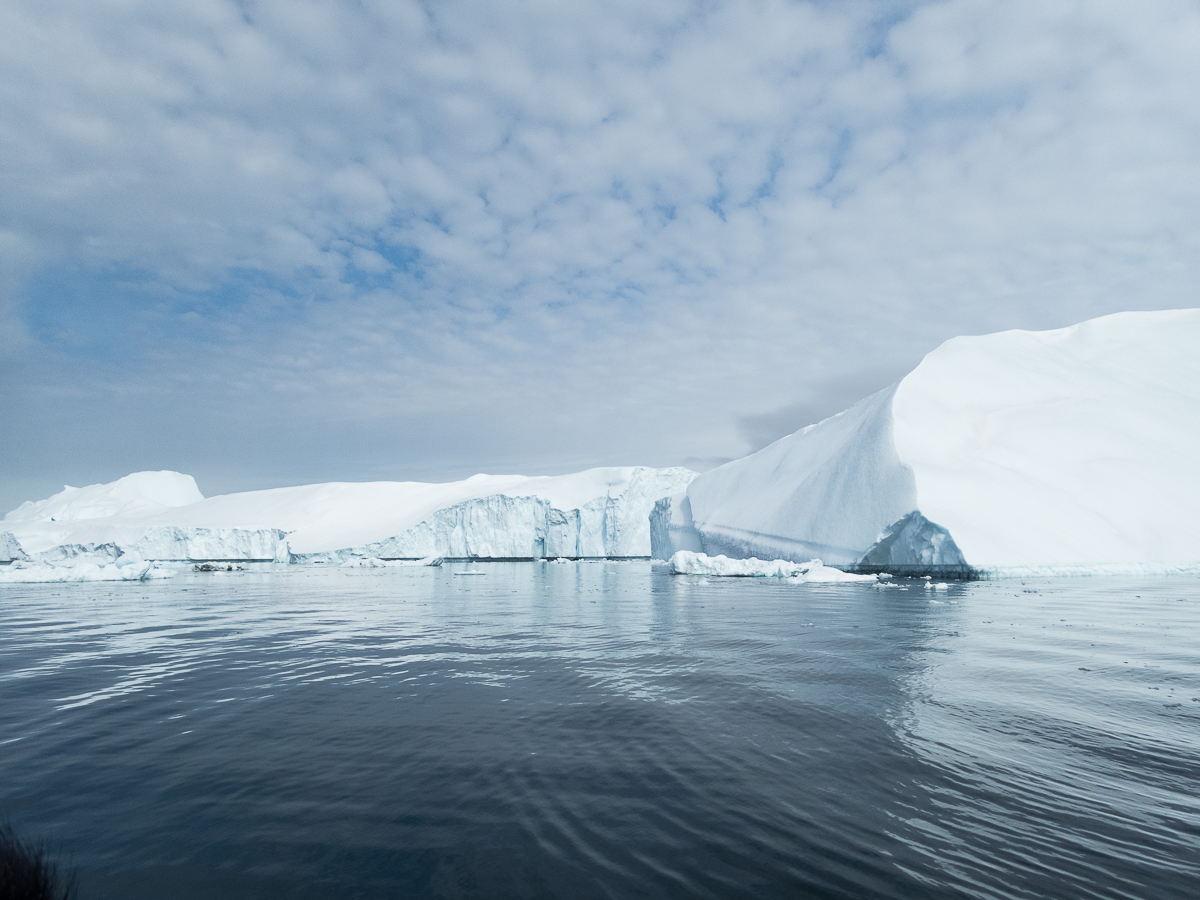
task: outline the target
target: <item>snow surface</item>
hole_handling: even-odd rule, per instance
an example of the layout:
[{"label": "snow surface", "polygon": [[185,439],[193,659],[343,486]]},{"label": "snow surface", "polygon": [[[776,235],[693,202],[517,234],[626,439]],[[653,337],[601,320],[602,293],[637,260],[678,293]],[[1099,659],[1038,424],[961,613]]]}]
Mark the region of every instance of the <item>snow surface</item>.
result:
[{"label": "snow surface", "polygon": [[677,551],[670,559],[668,565],[672,574],[732,577],[780,577],[809,582],[826,582],[877,581],[877,575],[851,574],[823,564],[821,560],[815,559],[802,563],[778,559],[770,561],[759,560],[753,557],[746,559],[731,559],[722,555],[713,556],[689,551]]},{"label": "snow surface", "polygon": [[204,500],[192,476],[170,471],[134,473],[107,484],[99,484],[81,488],[67,486],[60,492],[47,499],[24,503],[5,517],[5,521],[23,522],[32,521],[64,524],[84,520],[128,516],[149,516]]},{"label": "snow surface", "polygon": [[[948,340],[896,385],[748,456],[698,476],[686,491],[696,539],[704,551],[739,557],[770,555],[795,560],[817,556],[835,565],[857,565],[873,547],[898,569],[949,552],[948,539],[968,565],[987,571],[1174,571],[1200,560],[1200,450],[1200,310],[1119,313],[1049,332],[1014,331]],[[923,519],[906,531],[900,521],[916,511]],[[656,557],[684,547],[677,545],[655,550]]]},{"label": "snow surface", "polygon": [[[682,492],[697,474],[681,468],[612,467],[561,476],[477,476],[459,482],[440,484],[405,482],[329,483],[201,498],[191,477],[174,473],[138,473],[108,485],[66,489],[48,500],[23,505],[6,516],[3,525],[29,554],[43,552],[66,544],[99,545],[111,543],[149,559],[289,560],[289,553],[306,560],[339,563],[355,557],[425,557],[534,558],[549,556],[648,556],[650,551],[649,512],[659,497]],[[191,498],[189,503],[171,506],[167,503]]]}]

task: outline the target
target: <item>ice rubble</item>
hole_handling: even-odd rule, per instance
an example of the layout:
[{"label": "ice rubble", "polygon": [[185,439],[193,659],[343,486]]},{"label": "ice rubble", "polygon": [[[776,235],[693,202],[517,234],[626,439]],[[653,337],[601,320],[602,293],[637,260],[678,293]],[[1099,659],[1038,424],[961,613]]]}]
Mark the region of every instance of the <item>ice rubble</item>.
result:
[{"label": "ice rubble", "polygon": [[828,564],[919,574],[971,570],[981,573],[1188,570],[1200,557],[1200,478],[1196,477],[1200,401],[1200,310],[1121,313],[1046,332],[1013,331],[947,340],[897,384],[834,416],[696,478],[683,495],[656,505],[651,526],[655,558],[695,549],[734,557],[769,556],[799,561],[818,556]]},{"label": "ice rubble", "polygon": [[752,557],[748,559],[731,559],[722,555],[712,556],[685,550],[674,553],[668,563],[671,574],[731,577],[780,577],[809,582],[823,582],[878,581],[875,574],[852,574],[823,564],[821,560],[815,559],[802,563],[778,559],[767,561]]},{"label": "ice rubble", "polygon": [[155,560],[302,561],[338,564],[360,558],[452,558],[635,557],[649,555],[649,510],[660,497],[684,490],[697,473],[680,468],[613,467],[560,476],[476,476],[459,482],[439,484],[389,482],[320,484],[201,498],[191,477],[167,472],[134,474],[111,484],[67,489],[47,500],[25,504],[7,515],[1,527],[12,533],[14,552],[99,563],[112,557],[111,548]]}]

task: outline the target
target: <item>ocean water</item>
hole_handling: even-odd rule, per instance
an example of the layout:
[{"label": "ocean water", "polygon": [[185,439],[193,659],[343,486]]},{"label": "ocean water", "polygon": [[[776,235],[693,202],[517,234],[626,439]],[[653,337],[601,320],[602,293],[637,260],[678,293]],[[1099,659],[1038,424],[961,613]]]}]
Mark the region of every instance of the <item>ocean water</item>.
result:
[{"label": "ocean water", "polygon": [[926,586],[799,585],[768,579],[674,577],[645,563],[496,564],[428,569],[271,571],[182,575],[156,584],[0,585],[0,814],[26,835],[44,837],[77,871],[86,898],[682,897],[893,898],[1194,898],[1200,895],[1200,580],[1083,578]]}]

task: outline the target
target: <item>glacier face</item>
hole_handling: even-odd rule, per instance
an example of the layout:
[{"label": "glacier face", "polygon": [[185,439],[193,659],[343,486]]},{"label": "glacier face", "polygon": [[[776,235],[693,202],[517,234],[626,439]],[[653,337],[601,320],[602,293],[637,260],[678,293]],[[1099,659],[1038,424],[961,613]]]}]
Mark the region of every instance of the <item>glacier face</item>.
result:
[{"label": "glacier face", "polygon": [[[1200,505],[1200,480],[1195,476],[1200,417],[1200,309],[1116,314],[1048,332],[1013,331],[947,340],[895,386],[869,397],[842,413],[790,435],[752,455],[700,475],[686,490],[696,538],[708,554],[772,556],[798,561],[819,557],[827,563],[902,568],[911,565],[1001,571],[1105,568],[1172,571],[1200,560],[1200,531],[1194,512]],[[667,546],[658,555],[693,547]]]},{"label": "glacier face", "polygon": [[381,482],[365,484],[320,484],[220,496],[167,508],[163,499],[186,499],[191,478],[173,473],[139,473],[109,485],[67,489],[49,500],[25,504],[4,518],[18,552],[17,539],[39,558],[61,564],[72,559],[94,562],[113,557],[110,548],[151,560],[305,561],[338,562],[353,558],[420,558],[431,557],[513,559],[553,556],[636,557],[650,553],[649,512],[658,498],[683,491],[697,473],[681,468],[612,467],[561,476],[478,476],[447,484]]},{"label": "glacier face", "polygon": [[173,526],[155,526],[147,529],[127,551],[149,560],[170,561],[260,561],[287,562],[289,557],[285,532],[277,529],[226,529],[192,528]]},{"label": "glacier face", "polygon": [[349,555],[390,559],[414,559],[432,556],[448,558],[511,559],[603,557],[643,557],[651,554],[650,511],[662,494],[684,488],[697,474],[686,469],[651,469],[637,466],[615,485],[620,493],[605,493],[570,509],[561,509],[545,496],[494,494],[457,503],[437,511],[417,524],[384,540],[300,556],[304,561],[336,561]]}]

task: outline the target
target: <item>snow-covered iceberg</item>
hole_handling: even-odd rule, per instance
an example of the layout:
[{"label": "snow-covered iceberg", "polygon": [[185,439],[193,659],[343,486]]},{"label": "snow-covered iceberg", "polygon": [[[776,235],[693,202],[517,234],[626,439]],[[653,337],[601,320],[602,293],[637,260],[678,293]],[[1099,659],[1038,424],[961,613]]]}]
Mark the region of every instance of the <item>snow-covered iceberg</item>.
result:
[{"label": "snow-covered iceberg", "polygon": [[25,504],[5,517],[3,526],[27,553],[76,556],[107,545],[154,560],[298,561],[337,564],[357,558],[467,558],[522,559],[550,557],[645,557],[650,551],[649,512],[658,498],[683,491],[697,474],[682,468],[619,467],[594,469],[566,476],[476,476],[459,482],[436,484],[404,482],[332,483],[240,493],[202,499],[191,477],[174,473],[139,473],[108,485],[66,489],[48,500]]},{"label": "snow-covered iceberg", "polygon": [[752,557],[748,559],[731,559],[722,555],[710,557],[705,554],[683,550],[674,553],[668,563],[670,573],[682,575],[700,575],[724,577],[781,577],[806,582],[848,582],[859,581],[874,582],[879,579],[873,574],[853,574],[823,564],[821,560],[815,559],[801,563],[779,559],[767,561]]},{"label": "snow-covered iceberg", "polygon": [[1012,331],[946,341],[897,384],[836,415],[696,478],[683,496],[657,505],[652,518],[653,556],[664,559],[680,549],[734,557],[767,556],[799,561],[817,557],[840,567],[907,573],[1085,570],[1178,571],[1200,560],[1200,478],[1196,477],[1200,407],[1200,310],[1121,313],[1046,332]]}]

